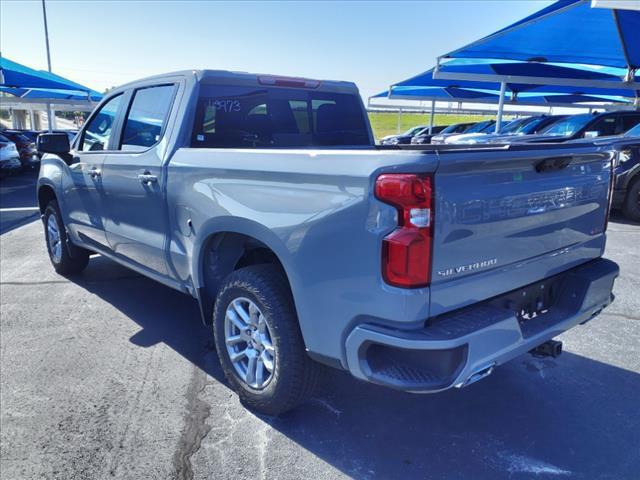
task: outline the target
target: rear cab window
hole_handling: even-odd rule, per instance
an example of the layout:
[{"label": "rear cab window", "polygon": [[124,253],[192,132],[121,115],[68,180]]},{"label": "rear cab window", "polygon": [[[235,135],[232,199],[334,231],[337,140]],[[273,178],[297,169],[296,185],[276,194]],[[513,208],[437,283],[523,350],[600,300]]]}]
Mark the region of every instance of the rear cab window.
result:
[{"label": "rear cab window", "polygon": [[269,148],[367,146],[372,144],[360,99],[357,94],[326,92],[308,89],[265,86],[227,86],[202,84],[197,105],[191,144],[193,148]]}]

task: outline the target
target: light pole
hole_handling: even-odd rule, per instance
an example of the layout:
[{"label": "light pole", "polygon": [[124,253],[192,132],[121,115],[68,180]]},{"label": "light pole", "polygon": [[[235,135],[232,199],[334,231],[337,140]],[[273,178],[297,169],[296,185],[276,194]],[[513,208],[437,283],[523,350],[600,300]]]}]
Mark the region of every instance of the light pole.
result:
[{"label": "light pole", "polygon": [[[48,68],[49,73],[52,73],[51,63],[49,41],[47,20],[45,0],[42,0],[42,5],[44,25],[45,37]],[[53,118],[53,112],[51,107],[51,103],[48,102],[47,104],[48,126],[48,130],[50,134],[52,132]]]}]

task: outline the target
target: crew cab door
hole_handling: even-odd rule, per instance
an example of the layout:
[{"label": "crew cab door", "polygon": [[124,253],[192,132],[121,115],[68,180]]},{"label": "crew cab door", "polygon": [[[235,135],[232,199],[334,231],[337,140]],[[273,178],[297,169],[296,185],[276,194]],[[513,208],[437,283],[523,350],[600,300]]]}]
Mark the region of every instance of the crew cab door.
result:
[{"label": "crew cab door", "polygon": [[117,150],[106,156],[103,171],[103,182],[105,197],[104,219],[107,241],[114,252],[146,269],[162,275],[167,275],[167,264],[165,258],[165,243],[168,228],[167,215],[163,194],[164,178],[162,165],[163,137],[177,86],[171,83],[138,88],[127,93],[127,109],[124,115]]},{"label": "crew cab door", "polygon": [[103,217],[104,196],[102,171],[105,158],[113,147],[115,133],[123,105],[123,94],[118,94],[108,100],[91,116],[75,142],[71,153],[72,161],[65,173],[64,186],[63,205],[62,212],[66,216],[65,221],[72,234],[80,238],[84,243],[102,248],[107,248]]}]

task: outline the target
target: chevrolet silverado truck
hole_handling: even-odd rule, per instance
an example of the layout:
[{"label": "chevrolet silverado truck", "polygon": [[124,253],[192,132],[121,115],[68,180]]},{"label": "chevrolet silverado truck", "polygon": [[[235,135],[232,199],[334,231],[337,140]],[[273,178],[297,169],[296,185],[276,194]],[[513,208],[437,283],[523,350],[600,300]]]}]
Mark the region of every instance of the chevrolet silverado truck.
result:
[{"label": "chevrolet silverado truck", "polygon": [[48,253],[55,270],[62,275],[79,274],[97,253],[197,299],[203,321],[212,326],[219,358],[229,383],[248,407],[273,415],[293,408],[312,392],[322,364],[344,369],[359,379],[410,392],[435,392],[470,384],[488,375],[495,367],[531,350],[558,354],[550,339],[597,316],[613,299],[612,290],[619,266],[603,257],[612,179],[612,152],[593,145],[424,146],[376,147],[359,92],[353,83],[206,70],[173,73],[140,80],[110,91],[71,143],[66,134],[41,134],[38,143],[43,156],[36,190]]}]

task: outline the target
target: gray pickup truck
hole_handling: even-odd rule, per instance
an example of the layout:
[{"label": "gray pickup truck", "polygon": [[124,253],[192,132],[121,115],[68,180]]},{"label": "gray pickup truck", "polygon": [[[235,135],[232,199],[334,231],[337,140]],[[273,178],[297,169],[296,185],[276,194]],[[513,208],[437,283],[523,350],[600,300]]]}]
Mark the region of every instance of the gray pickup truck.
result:
[{"label": "gray pickup truck", "polygon": [[612,179],[612,153],[594,145],[429,146],[377,147],[355,84],[220,71],[188,71],[153,77],[122,86],[107,95],[72,142],[63,134],[40,135],[38,145],[44,155],[36,190],[52,266],[62,275],[78,274],[87,266],[91,255],[100,254],[197,299],[204,322],[212,325],[218,354],[229,382],[248,406],[273,415],[294,407],[313,390],[321,363],[346,370],[359,379],[411,392],[435,392],[465,386],[488,375],[496,366],[529,351],[558,354],[551,338],[594,317],[613,300],[612,289],[619,267],[603,257]]}]

